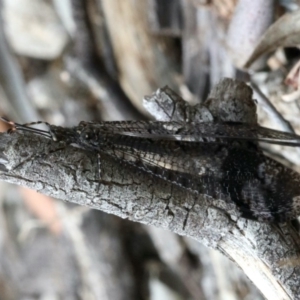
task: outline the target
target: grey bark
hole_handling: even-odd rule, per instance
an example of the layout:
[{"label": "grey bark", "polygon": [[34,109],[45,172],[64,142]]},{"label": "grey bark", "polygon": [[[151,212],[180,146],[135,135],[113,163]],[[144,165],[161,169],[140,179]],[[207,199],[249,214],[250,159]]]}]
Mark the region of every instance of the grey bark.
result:
[{"label": "grey bark", "polygon": [[[9,182],[32,188],[44,194],[81,205],[96,209],[141,223],[167,229],[181,235],[191,237],[207,246],[218,250],[237,263],[268,299],[299,299],[300,289],[298,282],[300,272],[298,251],[300,243],[299,237],[291,224],[275,225],[251,221],[235,217],[217,207],[203,195],[197,197],[167,182],[119,163],[108,156],[101,154],[101,170],[102,182],[97,182],[97,155],[71,146],[61,150],[57,150],[61,146],[55,142],[28,133],[22,134],[17,132],[10,135],[5,133],[0,135],[1,170],[0,179]],[[226,100],[223,88],[215,89],[214,101]],[[236,99],[241,99],[242,93]]]}]

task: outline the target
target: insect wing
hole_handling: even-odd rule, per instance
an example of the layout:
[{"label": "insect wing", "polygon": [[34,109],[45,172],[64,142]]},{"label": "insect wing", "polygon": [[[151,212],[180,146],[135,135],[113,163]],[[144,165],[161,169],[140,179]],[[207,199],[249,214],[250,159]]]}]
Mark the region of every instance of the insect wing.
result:
[{"label": "insect wing", "polygon": [[[276,219],[284,220],[289,217],[290,208],[286,205],[281,205],[280,212],[277,206],[269,205],[265,201],[261,201],[262,197],[267,200],[271,195],[270,203],[274,197],[282,197],[282,193],[272,192],[272,186],[266,185],[265,181],[257,177],[257,167],[252,156],[256,156],[259,164],[264,163],[266,158],[259,152],[242,149],[241,152],[245,161],[249,160],[255,164],[251,171],[243,173],[243,169],[238,169],[242,172],[226,169],[231,174],[229,179],[222,166],[225,157],[218,156],[224,151],[219,151],[216,156],[212,155],[209,161],[209,156],[205,151],[210,152],[212,148],[214,151],[219,147],[211,148],[206,144],[202,144],[202,148],[186,142],[178,142],[154,141],[125,136],[121,136],[122,142],[118,143],[108,141],[100,150],[109,155],[121,163],[134,167],[150,175],[164,180],[169,182],[173,185],[180,187],[196,195],[200,194],[209,196],[216,200],[213,205],[229,211],[233,214],[250,219],[265,221],[272,221]],[[175,147],[178,145],[191,148],[181,148],[177,154]],[[201,172],[201,167],[194,165],[198,161],[202,162],[203,172]],[[243,192],[238,192],[238,185],[243,188]],[[227,161],[232,161],[232,157],[228,157]],[[276,191],[279,185],[275,185]],[[232,167],[236,167],[233,162]]]},{"label": "insect wing", "polygon": [[[148,165],[176,171],[198,175],[200,171],[196,169],[196,160],[201,160],[201,158],[206,158],[207,163],[209,161],[208,156],[209,152],[208,149],[199,143],[196,146],[186,142],[169,141],[161,140],[141,139],[136,137],[126,136],[119,136],[115,135],[106,135],[105,141],[106,142],[99,147],[99,151],[102,151],[110,155],[119,160],[127,162],[133,165],[144,166],[146,169]],[[213,160],[215,164],[215,158]]]},{"label": "insect wing", "polygon": [[250,140],[274,144],[279,144],[289,146],[300,146],[300,136],[294,134],[271,129],[250,124],[238,123],[221,123],[205,122],[201,123],[191,122],[187,123],[177,122],[164,122],[154,121],[150,122],[140,121],[115,121],[117,122],[89,123],[85,123],[102,132],[107,133],[130,136],[144,138],[148,138],[160,140],[178,140],[192,142],[214,142],[216,138],[218,141],[239,140]]}]

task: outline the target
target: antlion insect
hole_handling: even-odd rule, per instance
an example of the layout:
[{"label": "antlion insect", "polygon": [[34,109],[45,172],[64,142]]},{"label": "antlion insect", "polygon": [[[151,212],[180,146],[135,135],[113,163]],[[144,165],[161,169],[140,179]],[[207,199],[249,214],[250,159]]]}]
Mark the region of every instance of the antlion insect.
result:
[{"label": "antlion insect", "polygon": [[[224,123],[205,122],[201,123],[190,122],[128,121],[94,123],[90,122],[80,122],[78,126],[67,128],[51,125],[45,122],[35,122],[24,124],[20,124],[1,118],[13,127],[8,132],[19,131],[28,131],[67,145],[74,144],[83,149],[94,152],[98,155],[99,169],[99,180],[101,181],[100,167],[101,153],[107,154],[123,164],[130,165],[154,176],[170,182],[195,194],[204,194],[227,203],[234,203],[239,210],[240,216],[261,221],[275,221],[279,222],[294,218],[300,213],[300,175],[277,163],[264,155],[256,142],[269,143],[290,146],[300,146],[300,136],[250,124],[228,122]],[[48,131],[30,127],[37,124],[45,124],[49,129]]]}]

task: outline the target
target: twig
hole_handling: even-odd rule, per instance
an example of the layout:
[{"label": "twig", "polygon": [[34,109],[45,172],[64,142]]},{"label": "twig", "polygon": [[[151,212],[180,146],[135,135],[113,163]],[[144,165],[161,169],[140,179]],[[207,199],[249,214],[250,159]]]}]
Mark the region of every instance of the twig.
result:
[{"label": "twig", "polygon": [[[153,177],[130,166],[124,166],[110,157],[103,154],[101,156],[101,183],[97,182],[97,159],[96,154],[72,147],[45,156],[41,159],[36,156],[40,153],[50,153],[59,146],[55,143],[44,138],[28,134],[15,133],[11,135],[0,134],[1,171],[0,180],[18,184],[37,190],[45,194],[67,201],[97,209],[134,221],[149,225],[153,225],[183,235],[193,238],[207,246],[218,250],[238,263],[247,275],[257,286],[268,299],[296,299],[300,293],[300,287],[297,281],[300,275],[299,252],[300,238],[291,224],[275,225],[250,221],[233,217],[226,212],[218,208],[215,200],[205,195],[194,195],[181,188],[161,179]],[[272,161],[274,168],[279,168],[278,162]],[[224,91],[220,88],[218,92],[224,95]],[[24,159],[26,160],[23,164],[19,165]],[[33,157],[28,161],[26,157]],[[16,165],[20,166],[13,170]]]}]

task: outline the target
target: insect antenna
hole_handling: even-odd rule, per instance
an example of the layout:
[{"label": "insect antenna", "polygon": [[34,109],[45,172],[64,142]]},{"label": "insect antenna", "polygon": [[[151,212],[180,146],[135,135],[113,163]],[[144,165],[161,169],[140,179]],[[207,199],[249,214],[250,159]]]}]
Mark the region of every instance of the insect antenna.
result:
[{"label": "insect antenna", "polygon": [[[13,127],[6,132],[11,133],[18,130],[27,132],[31,132],[38,135],[44,136],[57,142],[57,138],[55,134],[52,129],[52,127],[49,123],[41,121],[34,122],[22,124],[17,123],[9,120],[3,117],[0,117],[0,120],[5,121],[3,122],[7,123]],[[18,164],[14,166],[13,166],[12,170],[14,170],[18,168],[26,162],[32,160],[42,157],[44,157],[45,154],[48,155],[55,152],[63,150],[67,147],[64,145],[60,147],[52,150],[49,150],[44,153],[38,153],[22,161]],[[49,131],[30,127],[30,126],[34,125],[38,125],[36,124],[45,124],[49,129]]]},{"label": "insect antenna", "polygon": [[[13,127],[7,131],[10,133],[17,130],[35,133],[35,134],[44,136],[51,139],[56,140],[56,138],[55,134],[51,131],[51,127],[49,123],[41,121],[34,122],[22,124],[17,123],[7,119],[3,117],[0,117],[0,120],[4,121],[4,122],[9,124]],[[38,125],[36,124],[45,124],[49,129],[49,131],[39,129],[30,127],[30,126],[34,125]]]}]

